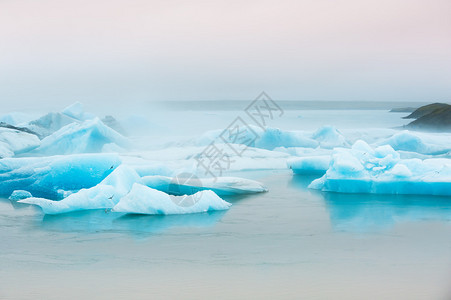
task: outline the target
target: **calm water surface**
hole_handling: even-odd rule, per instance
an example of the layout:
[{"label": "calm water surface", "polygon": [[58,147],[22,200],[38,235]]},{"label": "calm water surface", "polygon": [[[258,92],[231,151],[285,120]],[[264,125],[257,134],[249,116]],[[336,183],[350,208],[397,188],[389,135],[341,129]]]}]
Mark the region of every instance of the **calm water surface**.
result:
[{"label": "calm water surface", "polygon": [[260,180],[269,187],[269,193],[226,199],[234,204],[229,211],[181,216],[145,216],[108,213],[102,210],[80,212],[54,216],[45,216],[35,207],[15,203],[5,199],[0,200],[0,299],[61,299],[61,294],[70,299],[175,299],[225,298],[246,299],[258,298],[278,299],[449,299],[451,292],[449,284],[451,277],[451,198],[416,196],[354,195],[316,192],[305,188],[313,178],[292,175],[289,171],[256,172],[239,173],[241,176]]}]

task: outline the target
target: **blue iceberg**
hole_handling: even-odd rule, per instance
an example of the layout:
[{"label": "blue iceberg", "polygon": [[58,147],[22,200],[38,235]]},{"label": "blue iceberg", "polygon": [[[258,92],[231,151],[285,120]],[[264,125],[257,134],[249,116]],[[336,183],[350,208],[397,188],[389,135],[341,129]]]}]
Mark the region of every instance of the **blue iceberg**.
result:
[{"label": "blue iceberg", "polygon": [[83,188],[89,188],[98,184],[116,168],[120,165],[121,161],[118,155],[112,154],[82,154],[78,155],[73,155],[46,157],[20,158],[5,158],[0,160],[0,196],[8,197],[15,190],[25,190],[32,193],[35,197],[42,197],[50,199],[59,199],[64,197],[64,191],[77,191]]},{"label": "blue iceberg", "polygon": [[32,194],[30,192],[22,190],[16,190],[15,189],[8,199],[11,200],[20,200],[33,197],[32,196]]},{"label": "blue iceberg", "polygon": [[41,207],[45,214],[57,214],[81,210],[100,209],[111,208],[118,203],[120,199],[128,193],[132,187],[134,183],[140,181],[140,177],[134,170],[127,166],[122,165],[117,168],[96,186],[88,189],[82,189],[77,192],[72,194],[60,201],[55,201],[43,198],[29,198],[19,201],[21,203],[33,204]]},{"label": "blue iceberg", "polygon": [[309,188],[325,191],[348,193],[406,194],[419,194],[451,196],[451,159],[443,158],[434,158],[422,160],[417,158],[407,159],[401,159],[399,153],[388,145],[380,146],[374,149],[363,141],[359,140],[353,145],[351,149],[339,148],[334,149],[330,165],[325,175],[309,184]]},{"label": "blue iceberg", "polygon": [[328,170],[330,163],[331,159],[331,155],[320,155],[316,156],[307,156],[296,158],[289,159],[287,163],[288,167],[293,170],[294,174],[319,174],[323,175]]}]

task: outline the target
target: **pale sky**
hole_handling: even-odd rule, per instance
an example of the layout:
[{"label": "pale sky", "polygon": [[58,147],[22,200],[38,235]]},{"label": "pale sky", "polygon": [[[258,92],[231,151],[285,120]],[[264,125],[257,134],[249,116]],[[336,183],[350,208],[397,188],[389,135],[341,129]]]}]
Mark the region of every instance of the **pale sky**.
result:
[{"label": "pale sky", "polygon": [[264,90],[275,99],[296,100],[433,101],[449,101],[451,97],[451,0],[334,0],[223,1],[81,0],[75,1],[53,0],[0,0],[0,100],[2,104],[11,101],[18,105],[40,102],[68,104],[77,100],[87,103],[119,101],[251,99]]}]

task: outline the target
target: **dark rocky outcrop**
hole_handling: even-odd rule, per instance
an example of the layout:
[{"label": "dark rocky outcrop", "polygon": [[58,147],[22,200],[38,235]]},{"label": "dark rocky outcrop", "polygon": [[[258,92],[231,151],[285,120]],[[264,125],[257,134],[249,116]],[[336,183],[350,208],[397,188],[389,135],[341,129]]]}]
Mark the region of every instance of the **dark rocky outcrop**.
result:
[{"label": "dark rocky outcrop", "polygon": [[417,119],[431,113],[436,110],[441,108],[445,108],[449,106],[448,104],[442,103],[432,103],[434,104],[429,104],[421,107],[412,112],[411,114],[403,118],[406,119]]},{"label": "dark rocky outcrop", "polygon": [[[440,103],[436,103],[429,105],[417,109],[412,115],[417,119],[406,125],[407,128],[414,129],[438,131],[451,131],[451,105]],[[418,111],[417,115],[415,113]],[[415,116],[420,116],[416,118]]]},{"label": "dark rocky outcrop", "polygon": [[412,107],[403,107],[399,108],[393,108],[389,111],[391,112],[398,113],[398,112],[409,113],[413,112],[418,108]]}]

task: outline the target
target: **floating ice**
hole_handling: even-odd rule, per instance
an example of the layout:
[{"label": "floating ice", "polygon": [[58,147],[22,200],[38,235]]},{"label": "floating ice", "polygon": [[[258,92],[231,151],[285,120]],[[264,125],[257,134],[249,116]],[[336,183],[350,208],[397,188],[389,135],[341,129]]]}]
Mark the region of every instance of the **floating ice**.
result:
[{"label": "floating ice", "polygon": [[32,193],[34,196],[52,199],[57,199],[61,198],[61,191],[70,191],[93,187],[99,183],[115,169],[121,162],[118,156],[113,154],[81,154],[75,155],[28,158],[5,158],[0,160],[0,195],[7,197],[15,190],[26,190]]},{"label": "floating ice", "polygon": [[320,156],[308,156],[290,159],[287,163],[289,168],[293,170],[294,173],[299,174],[323,174],[328,170],[331,159],[331,155],[322,155]]},{"label": "floating ice", "polygon": [[129,141],[120,134],[104,124],[97,118],[86,121],[80,124],[74,123],[65,126],[56,132],[45,138],[41,142],[40,147],[36,149],[36,152],[47,155],[64,154],[89,153],[101,152],[104,145],[113,143],[122,148],[129,146]]},{"label": "floating ice", "polygon": [[111,208],[119,202],[120,198],[127,194],[135,183],[140,181],[140,177],[134,170],[127,166],[122,165],[117,168],[101,182],[97,185],[88,189],[84,189],[72,194],[60,201],[54,201],[42,198],[30,198],[19,201],[21,203],[26,203],[40,206],[45,214],[57,214],[81,210],[98,209]]},{"label": "floating ice", "polygon": [[282,131],[276,128],[267,128],[255,142],[255,147],[270,150],[272,150],[277,147],[300,147],[315,148],[320,144],[312,138],[308,137],[305,133],[298,131]]},{"label": "floating ice", "polygon": [[451,136],[447,136],[432,134],[428,134],[416,132],[412,132],[405,130],[395,134],[389,138],[377,142],[377,145],[383,145],[387,144],[391,146],[396,150],[401,150],[420,153],[421,154],[426,154],[437,155],[446,153],[451,151],[451,144],[449,140]]},{"label": "floating ice", "polygon": [[291,131],[281,130],[277,128],[266,127],[264,130],[259,127],[250,125],[251,126],[239,128],[240,132],[215,130],[207,132],[197,140],[197,145],[207,145],[213,141],[230,143],[232,144],[237,143],[246,144],[253,147],[271,150],[279,147],[283,147],[287,148],[292,147],[314,148],[321,147],[325,149],[331,149],[335,147],[348,147],[350,146],[344,135],[335,128],[331,126],[326,126],[322,127],[313,133],[302,131]]},{"label": "floating ice", "polygon": [[267,188],[257,181],[235,177],[219,177],[215,179],[211,178],[198,178],[186,173],[176,177],[156,176],[147,176],[142,178],[143,185],[174,195],[190,195],[203,190],[213,190],[218,196],[245,194],[266,192]]},{"label": "floating ice", "polygon": [[[208,190],[197,192],[196,194],[189,196],[172,196],[160,191],[135,183],[129,194],[122,198],[117,205],[113,207],[112,211],[139,214],[165,215],[172,214],[179,214],[196,213],[217,210],[225,210],[229,208],[231,204],[223,200],[212,191]],[[182,203],[186,197],[193,197],[197,201],[189,206],[179,205],[175,203]]]},{"label": "floating ice", "polygon": [[245,144],[249,146],[263,149],[272,150],[277,147],[304,147],[315,148],[320,144],[309,137],[306,133],[299,131],[283,131],[279,129],[269,127],[264,130],[257,126],[249,125],[249,127],[240,128],[240,131],[236,135],[234,131],[229,132],[221,130],[216,130],[208,131],[197,140],[197,145],[207,145],[214,141],[218,143]]},{"label": "floating ice", "polygon": [[335,127],[329,126],[326,126],[319,128],[312,136],[313,139],[319,142],[319,143],[322,148],[331,149],[337,147],[348,147],[349,145],[342,133],[339,132]]},{"label": "floating ice", "polygon": [[422,160],[416,158],[412,159],[401,159],[399,153],[388,145],[380,146],[374,149],[362,141],[357,141],[352,147],[352,149],[336,148],[332,156],[332,160],[329,168],[324,176],[312,182],[309,187],[318,190],[348,193],[371,193],[394,194],[417,194],[440,195],[451,195],[451,159],[437,158]]},{"label": "floating ice", "polygon": [[31,196],[33,195],[29,192],[24,190],[16,190],[15,189],[8,199],[11,200],[20,200],[33,197]]}]

